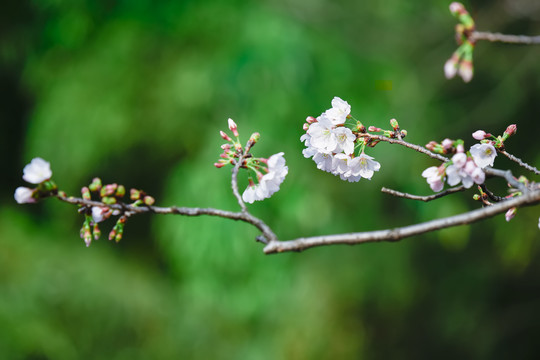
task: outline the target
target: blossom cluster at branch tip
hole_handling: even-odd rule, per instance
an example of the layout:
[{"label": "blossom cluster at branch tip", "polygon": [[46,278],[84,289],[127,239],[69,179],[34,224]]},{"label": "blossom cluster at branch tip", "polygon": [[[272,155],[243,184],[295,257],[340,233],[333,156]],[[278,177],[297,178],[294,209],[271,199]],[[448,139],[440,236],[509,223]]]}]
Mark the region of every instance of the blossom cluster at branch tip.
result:
[{"label": "blossom cluster at branch tip", "polygon": [[30,163],[24,166],[22,179],[29,183],[39,185],[35,188],[19,187],[15,190],[14,197],[17,203],[21,204],[26,203],[35,203],[40,198],[48,195],[56,191],[56,186],[53,182],[49,181],[53,175],[50,167],[50,163],[37,156],[36,158],[32,159]]},{"label": "blossom cluster at branch tip", "polygon": [[[371,179],[375,171],[379,171],[380,164],[364,152],[365,146],[369,145],[364,137],[358,136],[358,134],[367,132],[365,126],[358,122],[354,126],[355,131],[345,126],[347,119],[351,118],[351,106],[345,101],[335,96],[331,102],[332,107],[316,118],[308,116],[303,128],[306,132],[300,139],[306,147],[302,152],[304,157],[313,159],[319,169],[333,174],[350,182],[357,182],[362,178]],[[396,132],[400,131],[396,120],[392,118],[391,125]],[[381,131],[381,128],[369,127],[369,131]],[[389,130],[385,135],[390,136]]]},{"label": "blossom cluster at branch tip", "polygon": [[[242,162],[239,167],[252,172],[255,176],[255,180],[250,177],[248,186],[242,195],[242,200],[247,203],[251,203],[271,197],[274,193],[278,191],[288,172],[283,152],[278,153],[271,156],[267,159],[253,157],[249,152],[254,145],[259,141],[260,135],[258,132],[252,133],[245,147],[241,145],[237,124],[229,117],[228,122],[229,129],[233,134],[235,138],[234,140],[224,132],[220,131],[221,138],[229,142],[221,145],[223,151],[218,162],[214,163],[214,167],[221,168],[227,165],[236,165],[242,156]],[[338,112],[335,117],[341,116]]]},{"label": "blossom cluster at branch tip", "polygon": [[268,172],[263,175],[260,171],[261,166],[259,164],[257,169],[255,170],[257,174],[258,184],[255,184],[253,180],[250,179],[250,183],[242,195],[243,201],[251,204],[255,201],[263,200],[270,197],[281,188],[280,186],[288,173],[288,168],[285,164],[284,152],[280,152],[271,156],[267,159],[260,159],[262,163],[266,162],[267,168],[264,170]]}]

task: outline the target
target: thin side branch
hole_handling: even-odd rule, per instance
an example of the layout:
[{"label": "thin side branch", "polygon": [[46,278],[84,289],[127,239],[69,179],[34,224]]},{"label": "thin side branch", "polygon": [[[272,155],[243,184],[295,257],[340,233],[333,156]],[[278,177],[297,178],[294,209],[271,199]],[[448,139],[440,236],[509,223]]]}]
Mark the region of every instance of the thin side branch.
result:
[{"label": "thin side branch", "polygon": [[517,44],[525,44],[529,45],[536,44],[540,44],[540,36],[511,35],[509,35],[498,33],[484,32],[474,31],[471,36],[471,40],[475,41],[482,40],[486,40],[492,42],[499,42]]},{"label": "thin side branch", "polygon": [[498,152],[505,156],[512,161],[516,163],[520,166],[536,174],[536,175],[540,175],[540,171],[535,167],[528,164],[524,162],[520,159],[513,155],[503,150],[498,150]]},{"label": "thin side branch", "polygon": [[362,134],[359,136],[368,137],[375,140],[384,141],[393,144],[398,144],[414,150],[429,156],[430,157],[438,160],[442,162],[446,162],[449,161],[447,158],[439,154],[434,153],[425,148],[421,146],[410,143],[403,140],[391,138],[386,137],[381,135],[366,134]]},{"label": "thin side branch", "polygon": [[417,200],[427,202],[440,198],[453,193],[464,191],[465,187],[462,185],[452,188],[448,189],[432,195],[424,196],[415,195],[407,193],[400,192],[395,190],[384,187],[381,190],[381,192],[386,193],[393,196],[400,197],[408,199]]},{"label": "thin side branch", "polygon": [[520,196],[486,207],[457,215],[399,228],[366,232],[310,237],[286,241],[277,241],[271,242],[264,248],[264,252],[268,254],[292,251],[301,251],[310,248],[319,246],[339,244],[349,244],[349,245],[373,242],[389,241],[394,242],[409,237],[446,228],[473,223],[496,215],[504,212],[513,207],[528,206],[540,203],[540,187],[536,186],[535,190]]},{"label": "thin side branch", "polygon": [[525,193],[529,191],[527,187],[522,183],[520,182],[515,178],[510,170],[502,170],[489,167],[486,167],[484,170],[485,174],[490,176],[494,176],[503,178],[513,187],[518,189],[522,192]]}]

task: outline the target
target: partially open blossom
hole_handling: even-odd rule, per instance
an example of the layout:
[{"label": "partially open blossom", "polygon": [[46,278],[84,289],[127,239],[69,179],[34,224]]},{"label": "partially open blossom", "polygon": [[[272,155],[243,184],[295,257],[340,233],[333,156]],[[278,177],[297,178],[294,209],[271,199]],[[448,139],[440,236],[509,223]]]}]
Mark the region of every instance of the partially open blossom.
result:
[{"label": "partially open blossom", "polygon": [[493,166],[494,160],[497,155],[496,150],[491,144],[476,144],[470,148],[470,152],[472,156],[474,161],[480,168],[484,168],[488,166]]},{"label": "partially open blossom", "polygon": [[284,153],[282,152],[273,155],[267,160],[268,172],[259,179],[259,183],[255,184],[251,181],[242,196],[243,202],[252,203],[255,201],[259,201],[271,197],[274,193],[278,191],[288,172],[288,168],[285,164]]},{"label": "partially open blossom", "polygon": [[421,176],[425,178],[430,187],[434,192],[438,192],[442,190],[444,186],[444,169],[434,166],[433,166],[424,170]]},{"label": "partially open blossom", "polygon": [[38,184],[42,182],[50,179],[52,175],[52,172],[50,168],[50,163],[38,157],[33,159],[29,164],[24,167],[23,172],[23,179],[28,182],[34,184]]},{"label": "partially open blossom", "polygon": [[110,209],[106,207],[95,206],[93,207],[92,208],[92,217],[94,222],[97,223],[101,222],[108,218],[109,218],[112,213]]},{"label": "partially open blossom", "polygon": [[17,202],[17,203],[21,204],[26,203],[33,203],[37,201],[34,197],[33,199],[34,190],[26,187],[18,187],[15,192],[14,197]]}]

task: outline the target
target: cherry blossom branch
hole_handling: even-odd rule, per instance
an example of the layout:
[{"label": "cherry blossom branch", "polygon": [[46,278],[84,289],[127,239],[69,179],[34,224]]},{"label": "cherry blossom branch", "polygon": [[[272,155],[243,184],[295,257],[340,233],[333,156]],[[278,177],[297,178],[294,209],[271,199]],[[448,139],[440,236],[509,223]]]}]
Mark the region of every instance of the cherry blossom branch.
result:
[{"label": "cherry blossom branch", "polygon": [[466,188],[462,185],[455,187],[437,193],[432,195],[424,196],[415,195],[407,193],[400,192],[395,190],[384,187],[381,190],[381,192],[386,193],[393,196],[400,197],[413,200],[417,200],[427,202],[440,198],[453,193],[464,191]]},{"label": "cherry blossom branch", "polygon": [[395,242],[405,238],[451,227],[473,223],[502,213],[514,207],[527,206],[534,205],[540,203],[540,187],[535,184],[535,189],[523,195],[500,202],[491,206],[448,217],[403,227],[392,229],[354,233],[319,236],[302,238],[286,241],[278,241],[270,242],[264,249],[264,253],[269,254],[293,251],[302,251],[309,248],[328,245],[343,244],[353,245],[372,242],[380,242],[384,241]]},{"label": "cherry blossom branch", "polygon": [[469,39],[472,41],[484,40],[492,42],[499,42],[517,44],[525,44],[529,45],[540,44],[540,36],[513,35],[509,35],[505,34],[487,32],[473,31],[471,34]]},{"label": "cherry blossom branch", "polygon": [[247,211],[234,212],[230,211],[213,208],[199,208],[179,207],[175,206],[167,207],[149,206],[145,205],[141,206],[136,206],[123,203],[107,204],[103,202],[74,197],[70,197],[59,194],[54,195],[59,200],[71,204],[87,207],[99,207],[108,208],[112,210],[116,210],[128,216],[136,214],[150,213],[166,215],[167,214],[189,216],[199,216],[206,215],[219,217],[246,222],[254,226],[260,230],[264,239],[258,239],[265,243],[276,239],[277,237],[266,223],[262,220],[254,216]]},{"label": "cherry blossom branch", "polygon": [[446,162],[449,161],[447,158],[439,154],[432,152],[425,148],[421,146],[410,143],[403,140],[388,137],[380,135],[369,134],[359,134],[360,137],[366,137],[370,139],[387,142],[391,144],[398,144],[414,150],[429,156],[430,157],[438,160],[442,162]]},{"label": "cherry blossom branch", "polygon": [[520,166],[536,174],[536,175],[540,175],[540,170],[539,170],[535,167],[528,164],[524,162],[520,159],[513,155],[505,151],[506,150],[497,149],[497,151],[501,154],[505,156],[512,161],[516,163]]}]

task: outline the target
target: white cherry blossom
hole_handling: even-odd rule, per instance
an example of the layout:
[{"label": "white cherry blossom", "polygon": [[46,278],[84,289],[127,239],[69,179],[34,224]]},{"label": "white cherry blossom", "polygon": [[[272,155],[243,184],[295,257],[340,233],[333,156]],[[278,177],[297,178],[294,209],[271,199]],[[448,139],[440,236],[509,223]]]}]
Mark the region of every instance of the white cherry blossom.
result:
[{"label": "white cherry blossom", "polygon": [[17,202],[17,203],[21,204],[28,203],[33,203],[37,201],[33,198],[33,196],[34,190],[26,187],[18,187],[15,192],[14,197]]},{"label": "white cherry blossom", "polygon": [[331,103],[333,108],[326,110],[325,115],[331,120],[334,125],[340,125],[344,124],[346,120],[348,115],[350,114],[351,108],[347,101],[345,101],[338,97],[334,97]]},{"label": "white cherry blossom", "polygon": [[34,184],[38,184],[51,178],[52,174],[50,167],[50,163],[46,161],[41,158],[37,157],[37,158],[32,159],[32,161],[24,167],[23,172],[23,179],[28,182]]},{"label": "white cherry blossom", "polygon": [[484,168],[488,166],[493,166],[494,160],[497,155],[496,150],[493,145],[489,144],[476,144],[470,148],[470,152],[472,156],[474,161],[480,168]]}]

